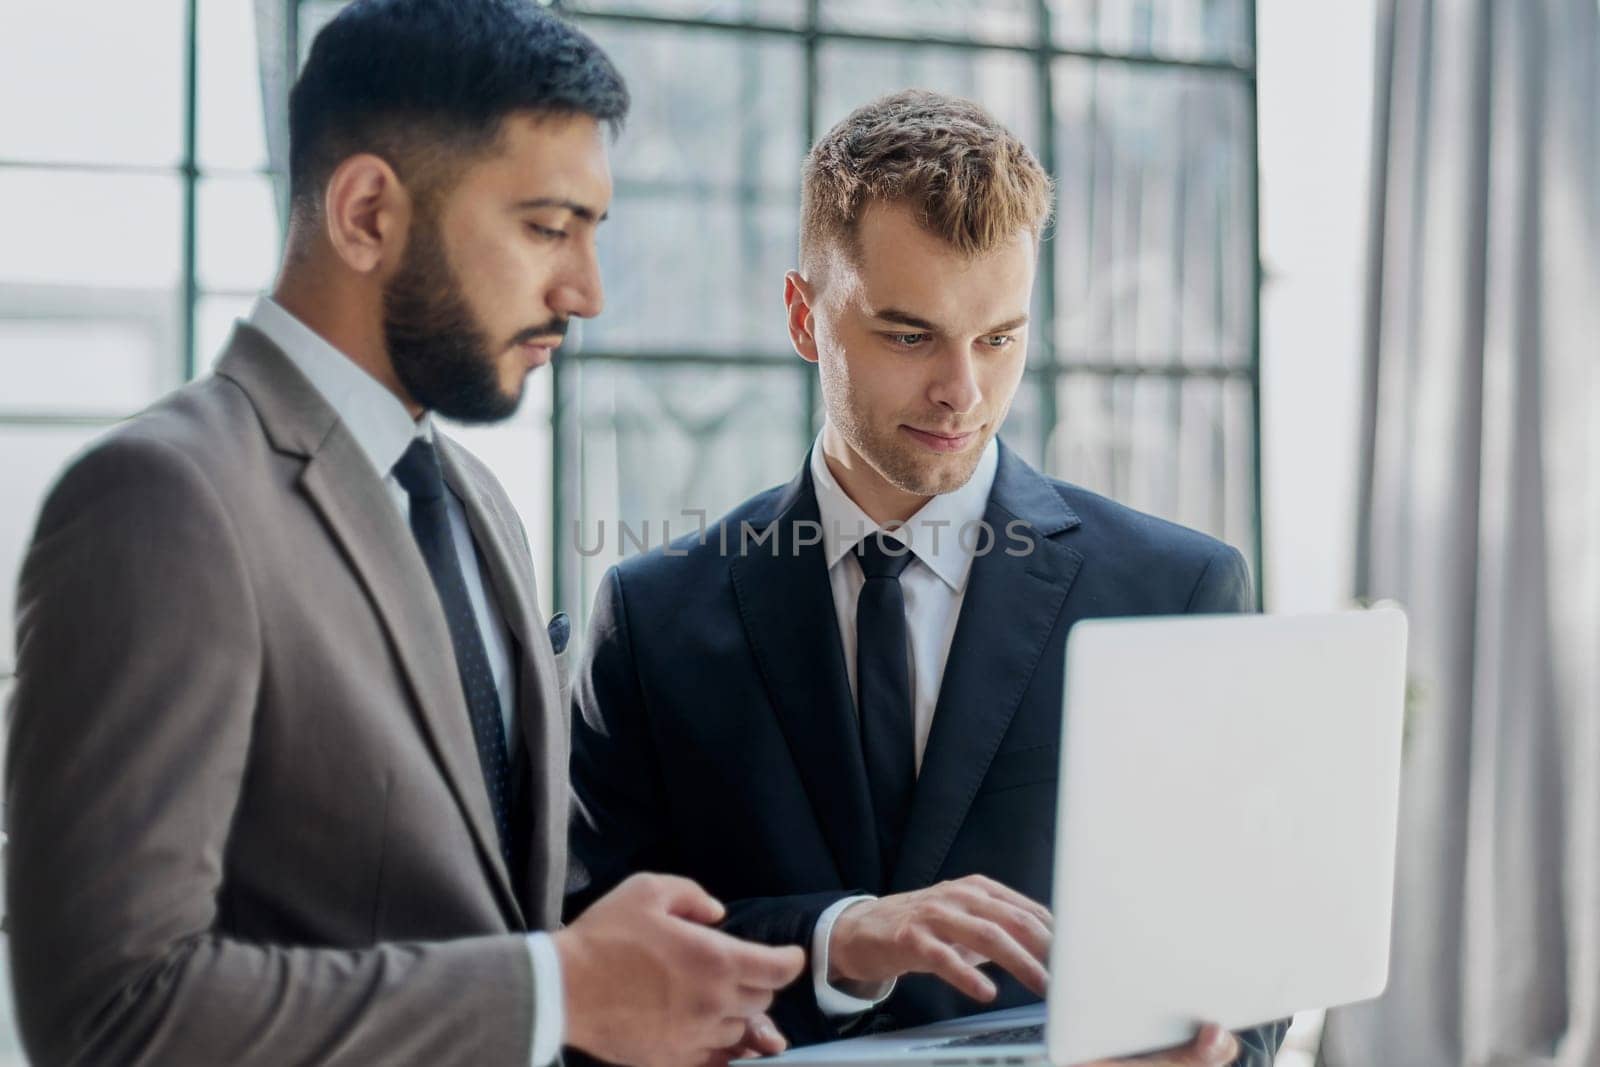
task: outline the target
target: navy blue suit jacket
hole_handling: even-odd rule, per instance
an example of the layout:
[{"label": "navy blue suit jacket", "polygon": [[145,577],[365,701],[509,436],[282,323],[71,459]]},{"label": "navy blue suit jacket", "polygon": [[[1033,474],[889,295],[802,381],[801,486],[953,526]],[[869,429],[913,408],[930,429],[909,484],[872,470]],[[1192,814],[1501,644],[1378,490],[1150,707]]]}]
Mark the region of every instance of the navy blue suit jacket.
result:
[{"label": "navy blue suit jacket", "polygon": [[[819,513],[807,465],[792,482],[746,501],[704,532],[612,567],[600,585],[577,687],[572,759],[575,805],[568,917],[632,873],[649,869],[692,877],[729,906],[728,931],[762,943],[806,945],[821,911],[853,892],[906,891],[972,873],[985,874],[1049,906],[1065,640],[1073,623],[1088,617],[1249,611],[1254,607],[1247,567],[1237,551],[1211,538],[1043,476],[1003,446],[985,518],[995,540],[973,563],[895,870],[882,872],[856,720],[822,546],[815,541]],[[979,1005],[931,976],[907,976],[864,1024],[873,1029],[912,1025],[1036,999],[1014,980],[991,969],[1001,992],[992,1005]],[[833,1038],[864,1023],[825,1018],[817,1008],[808,974],[778,998],[774,1018],[795,1043]],[[1240,1035],[1251,1048],[1239,1062],[1266,1067],[1283,1032],[1280,1024]],[[1248,966],[1248,945],[1218,966]],[[1210,876],[1240,877],[1244,857]]]}]

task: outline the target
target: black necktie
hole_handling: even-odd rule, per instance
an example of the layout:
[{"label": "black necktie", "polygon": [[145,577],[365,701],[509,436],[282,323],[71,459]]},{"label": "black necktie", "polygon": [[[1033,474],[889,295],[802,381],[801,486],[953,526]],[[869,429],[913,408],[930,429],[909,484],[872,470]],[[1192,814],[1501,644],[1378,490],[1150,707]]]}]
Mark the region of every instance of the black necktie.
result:
[{"label": "black necktie", "polygon": [[430,572],[447,620],[469,717],[499,837],[501,853],[512,871],[510,815],[513,801],[513,780],[498,694],[454,544],[439,459],[432,443],[417,437],[394,467],[394,476],[410,496],[410,526]]},{"label": "black necktie", "polygon": [[892,874],[915,786],[914,732],[908,657],[908,632],[900,574],[912,559],[909,547],[879,534],[871,534],[855,550],[865,579],[856,607],[858,708],[863,751],[875,815],[885,888]]}]

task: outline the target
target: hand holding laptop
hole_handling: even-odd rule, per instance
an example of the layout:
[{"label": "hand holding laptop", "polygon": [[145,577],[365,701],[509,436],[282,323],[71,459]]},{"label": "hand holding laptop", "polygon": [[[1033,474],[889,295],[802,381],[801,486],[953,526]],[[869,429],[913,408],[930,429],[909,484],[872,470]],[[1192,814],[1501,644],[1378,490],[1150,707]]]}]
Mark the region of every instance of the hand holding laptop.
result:
[{"label": "hand holding laptop", "polygon": [[1136,1058],[1097,1062],[1082,1067],[1228,1067],[1239,1055],[1239,1043],[1233,1035],[1215,1025],[1209,1024],[1202,1028],[1188,1044],[1166,1051]]},{"label": "hand holding laptop", "polygon": [[871,984],[888,982],[906,973],[933,973],[972,999],[987,1002],[996,997],[996,986],[976,966],[992,960],[1041,997],[1045,995],[1047,980],[1046,964],[1054,921],[1048,908],[989,878],[973,875],[921,889],[854,904],[840,914],[829,939],[829,980]]}]

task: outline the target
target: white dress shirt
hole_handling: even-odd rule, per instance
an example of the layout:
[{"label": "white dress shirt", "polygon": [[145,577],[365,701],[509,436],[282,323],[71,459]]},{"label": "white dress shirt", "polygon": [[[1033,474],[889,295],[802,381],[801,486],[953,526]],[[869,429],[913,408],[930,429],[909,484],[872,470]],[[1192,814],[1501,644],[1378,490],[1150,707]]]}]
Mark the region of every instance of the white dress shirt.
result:
[{"label": "white dress shirt", "polygon": [[[990,439],[969,482],[952,492],[935,496],[901,526],[885,532],[907,546],[913,558],[899,576],[906,611],[916,770],[920,768],[973,561],[979,549],[993,550],[1003,530],[984,531],[981,525],[998,467],[998,445]],[[856,695],[857,673],[856,603],[866,578],[852,553],[858,542],[881,528],[846,493],[828,468],[820,434],[808,460],[822,525],[822,542],[851,691]],[[819,917],[812,939],[813,985],[819,1007],[826,1015],[849,1015],[866,1010],[892,993],[894,982],[868,989],[845,990],[828,982],[828,944],[837,916],[850,905],[873,898],[859,895],[836,902]]]},{"label": "white dress shirt", "polygon": [[[398,398],[364,370],[268,296],[259,296],[247,321],[280,348],[335,411],[389,491],[403,521],[409,526],[410,499],[391,470],[415,438],[433,441],[433,425],[428,412],[414,422]],[[444,496],[458,560],[495,683],[509,750],[515,746],[515,689],[510,634],[482,574],[463,506],[452,491]],[[538,1067],[555,1061],[564,1038],[564,1007],[559,959],[548,933],[534,932],[527,939],[535,983],[536,1009],[533,1015],[532,1065]]]}]

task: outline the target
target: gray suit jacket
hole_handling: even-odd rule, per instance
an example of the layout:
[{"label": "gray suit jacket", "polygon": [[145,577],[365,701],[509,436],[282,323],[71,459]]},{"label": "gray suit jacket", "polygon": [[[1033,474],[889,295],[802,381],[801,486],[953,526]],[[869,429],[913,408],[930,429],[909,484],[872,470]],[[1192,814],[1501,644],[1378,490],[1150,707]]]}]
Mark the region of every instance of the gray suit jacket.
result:
[{"label": "gray suit jacket", "polygon": [[241,324],[213,376],[184,388],[118,428],[72,463],[48,497],[18,583],[18,666],[6,769],[11,957],[19,1025],[29,1055],[38,1062],[527,1064],[535,996],[523,931],[557,924],[564,880],[569,718],[557,663],[537,607],[529,548],[512,507],[490,472],[456,444],[440,440],[446,480],[462,500],[490,583],[516,644],[519,723],[532,767],[531,839],[526,877],[512,878],[501,855],[442,611],[413,537],[375,470],[330,407],[273,344]]}]

